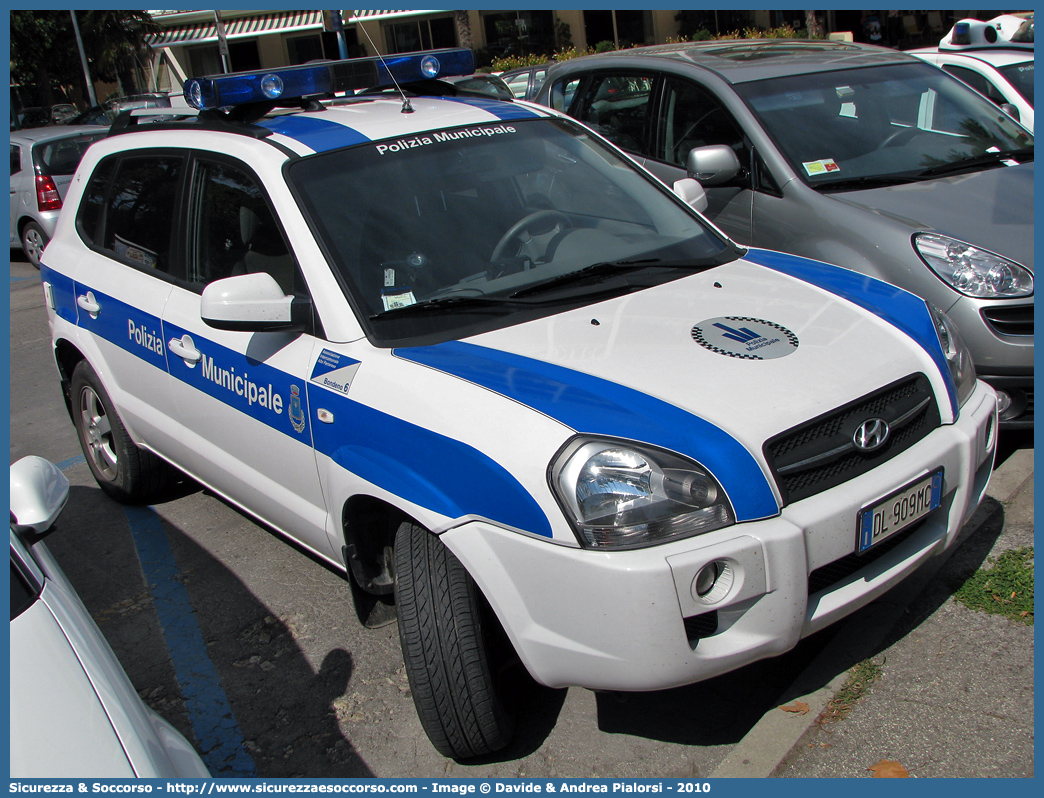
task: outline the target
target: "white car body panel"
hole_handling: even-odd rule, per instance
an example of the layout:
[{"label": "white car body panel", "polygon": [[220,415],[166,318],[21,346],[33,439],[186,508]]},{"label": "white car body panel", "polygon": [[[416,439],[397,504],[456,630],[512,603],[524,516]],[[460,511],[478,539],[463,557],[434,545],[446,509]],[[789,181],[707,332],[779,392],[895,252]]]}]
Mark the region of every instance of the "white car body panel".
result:
[{"label": "white car body panel", "polygon": [[[501,329],[428,346],[381,348],[371,344],[285,181],[283,143],[299,155],[313,150],[307,135],[296,139],[275,120],[272,142],[212,131],[151,131],[110,138],[88,152],[69,197],[74,206],[93,167],[106,155],[135,149],[188,146],[237,157],[258,176],[276,210],[324,325],[324,339],[304,334],[217,331],[199,321],[196,295],[162,282],[149,313],[165,325],[188,329],[200,351],[251,357],[235,371],[279,394],[282,411],[266,415],[235,398],[242,393],[193,380],[163,340],[172,388],[164,398],[131,396],[130,387],[158,377],[159,362],[129,353],[120,326],[97,333],[68,307],[70,287],[99,289],[71,213],[61,219],[43,276],[57,300],[49,315],[53,339],[71,343],[92,362],[136,440],[343,570],[345,506],[358,497],[381,500],[434,533],[459,557],[491,603],[530,672],[544,684],[644,690],[693,682],[792,647],[799,639],[871,600],[950,543],[987,488],[996,429],[995,393],[981,382],[959,414],[926,304],[901,294],[926,335],[908,334],[884,306],[902,292],[868,278],[788,256],[768,267],[764,250],[701,274]],[[709,533],[631,551],[584,550],[548,481],[555,455],[577,434],[629,439],[666,449],[669,443],[636,438],[632,404],[666,409],[691,423],[693,446],[709,457],[675,449],[718,476],[740,522]],[[883,466],[785,508],[761,448],[769,438],[917,372],[926,375],[939,408],[940,427]],[[901,546],[880,558],[865,579],[839,583],[808,602],[808,572],[854,551],[857,513],[941,466],[944,470],[943,506]],[[332,126],[390,147],[423,146],[424,131],[443,126],[502,124],[491,112],[453,101],[414,98],[414,114],[401,114],[401,101],[385,99],[318,112],[308,119]],[[772,326],[793,337],[791,352],[762,361],[715,351],[694,341],[693,326],[721,316]],[[717,558],[733,564],[733,587],[709,604],[689,589],[701,566]],[[684,618],[717,610],[723,630],[694,644],[686,636]],[[829,270],[836,284],[823,286],[786,270],[796,264]],[[672,422],[646,413],[641,421],[672,441]],[[291,394],[300,400],[305,426],[289,429]],[[557,114],[526,103],[510,107],[538,118]],[[837,281],[871,298],[865,304],[847,300]]]}]

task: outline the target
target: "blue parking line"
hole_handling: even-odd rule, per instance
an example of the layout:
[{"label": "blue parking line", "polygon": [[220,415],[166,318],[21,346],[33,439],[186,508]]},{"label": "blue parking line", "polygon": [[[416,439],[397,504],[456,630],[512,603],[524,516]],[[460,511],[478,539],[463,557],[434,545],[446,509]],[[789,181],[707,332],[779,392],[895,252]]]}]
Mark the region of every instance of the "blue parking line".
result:
[{"label": "blue parking line", "polygon": [[141,564],[168,647],[200,753],[212,776],[248,777],[257,775],[255,765],[245,747],[242,733],[235,718],[215,667],[209,656],[185,586],[159,517],[151,507],[124,507]]},{"label": "blue parking line", "polygon": [[86,462],[84,455],[81,454],[54,464],[58,469],[63,472],[72,467]]},{"label": "blue parking line", "polygon": [[[213,776],[247,777],[256,775],[255,764],[246,751],[242,733],[234,716],[214,665],[210,659],[179,569],[158,515],[151,507],[124,506],[125,512],[145,578],[151,593],[201,756]],[[63,471],[85,462],[84,455],[80,454],[54,464]]]}]

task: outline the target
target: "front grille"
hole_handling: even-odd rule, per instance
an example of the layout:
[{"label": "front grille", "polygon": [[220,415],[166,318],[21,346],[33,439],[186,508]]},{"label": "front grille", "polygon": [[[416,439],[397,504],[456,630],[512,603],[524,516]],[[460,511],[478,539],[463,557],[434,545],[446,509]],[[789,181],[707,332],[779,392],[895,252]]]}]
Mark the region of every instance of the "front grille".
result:
[{"label": "front grille", "polygon": [[809,575],[808,584],[808,595],[811,596],[819,592],[824,591],[871,564],[906,540],[924,524],[925,518],[921,521],[883,541],[862,554],[853,553],[818,568]]},{"label": "front grille", "polygon": [[1008,336],[1034,336],[1034,305],[1022,305],[1020,306],[992,306],[981,309],[982,314],[988,326],[997,334]]},{"label": "front grille", "polygon": [[[869,471],[917,443],[940,425],[939,411],[927,377],[922,374],[915,374],[772,438],[764,446],[764,454],[782,495],[784,505],[812,496]],[[879,418],[889,423],[890,432],[885,444],[872,452],[861,452],[853,442],[853,436],[863,422]]]},{"label": "front grille", "polygon": [[712,611],[698,615],[684,618],[684,624],[687,638],[691,644],[695,644],[699,640],[717,633],[718,623],[717,611]]}]

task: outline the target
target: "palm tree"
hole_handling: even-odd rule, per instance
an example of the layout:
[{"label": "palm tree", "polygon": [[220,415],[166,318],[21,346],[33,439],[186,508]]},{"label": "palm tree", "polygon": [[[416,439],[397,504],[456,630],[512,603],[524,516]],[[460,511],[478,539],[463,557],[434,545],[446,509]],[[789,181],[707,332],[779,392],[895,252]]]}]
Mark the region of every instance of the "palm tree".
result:
[{"label": "palm tree", "polygon": [[472,41],[470,19],[468,11],[454,11],[458,39],[460,47],[471,49],[473,46]]}]

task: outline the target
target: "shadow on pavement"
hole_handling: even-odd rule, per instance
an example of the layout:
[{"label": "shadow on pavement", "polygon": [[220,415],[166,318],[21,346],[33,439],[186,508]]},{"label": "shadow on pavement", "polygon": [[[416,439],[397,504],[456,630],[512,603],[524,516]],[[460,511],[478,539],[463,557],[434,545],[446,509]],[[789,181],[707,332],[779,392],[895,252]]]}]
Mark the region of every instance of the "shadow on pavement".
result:
[{"label": "shadow on pavement", "polygon": [[[213,663],[234,718],[222,722],[237,726],[259,777],[372,778],[373,774],[340,730],[332,703],[347,691],[353,672],[352,654],[342,649],[329,650],[316,673],[296,644],[292,627],[294,618],[277,618],[221,563],[178,529],[161,518],[163,530],[179,567],[174,577],[187,589],[209,660]],[[73,486],[59,528],[47,543],[100,626],[142,698],[199,748],[199,735],[185,704],[168,643],[154,609],[152,591],[142,578],[142,565],[122,507],[108,499],[99,489]],[[111,530],[107,537],[88,539],[76,531],[89,526]],[[232,775],[220,772],[208,762],[214,776]],[[303,716],[312,719],[306,723],[295,722]]]}]

